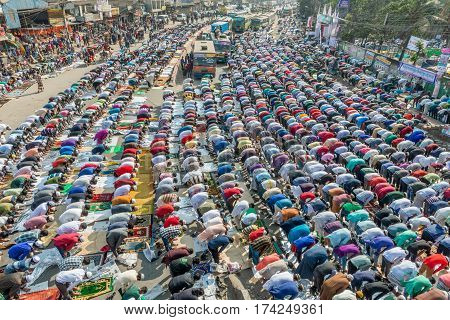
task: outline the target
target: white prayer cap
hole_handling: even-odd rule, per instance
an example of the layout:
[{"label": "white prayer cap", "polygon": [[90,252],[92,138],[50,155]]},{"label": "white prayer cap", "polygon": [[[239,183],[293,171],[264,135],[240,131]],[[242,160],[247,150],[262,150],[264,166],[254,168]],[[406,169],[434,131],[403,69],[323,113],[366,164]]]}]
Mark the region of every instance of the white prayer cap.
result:
[{"label": "white prayer cap", "polygon": [[38,240],[34,243],[35,246],[39,248],[43,248],[44,244],[42,241]]}]

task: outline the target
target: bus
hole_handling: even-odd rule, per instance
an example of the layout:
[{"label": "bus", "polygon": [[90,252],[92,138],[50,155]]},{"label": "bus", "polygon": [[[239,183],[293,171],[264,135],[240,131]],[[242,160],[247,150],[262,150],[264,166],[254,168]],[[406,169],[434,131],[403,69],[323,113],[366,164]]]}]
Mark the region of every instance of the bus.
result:
[{"label": "bus", "polygon": [[216,53],[216,58],[218,63],[226,63],[227,61],[228,56],[231,49],[231,41],[227,35],[221,34],[217,37],[214,37],[214,40],[213,40]]},{"label": "bus", "polygon": [[289,7],[284,7],[280,12],[280,16],[283,17],[287,17],[293,15],[294,11],[293,8]]},{"label": "bus", "polygon": [[211,26],[211,32],[216,32],[216,30],[220,31],[220,33],[223,33],[229,30],[230,29],[229,22],[227,21],[217,21],[219,22],[212,23]]},{"label": "bus", "polygon": [[237,33],[242,33],[249,29],[251,23],[251,19],[247,17],[241,16],[237,16],[233,18],[233,22],[232,27],[233,31]]},{"label": "bus", "polygon": [[274,23],[275,19],[275,15],[273,14],[265,14],[263,15],[258,15],[251,18],[251,24],[250,28],[254,30],[259,30],[260,28],[264,28]]},{"label": "bus", "polygon": [[213,41],[194,41],[193,58],[193,77],[197,79],[201,78],[206,75],[215,76],[216,70],[216,53]]}]

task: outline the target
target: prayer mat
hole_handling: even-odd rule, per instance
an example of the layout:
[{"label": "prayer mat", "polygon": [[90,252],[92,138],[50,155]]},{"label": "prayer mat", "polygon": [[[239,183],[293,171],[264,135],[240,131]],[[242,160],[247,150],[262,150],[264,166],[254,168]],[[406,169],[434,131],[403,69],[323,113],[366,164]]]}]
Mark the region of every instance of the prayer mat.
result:
[{"label": "prayer mat", "polygon": [[121,252],[124,253],[142,252],[147,246],[146,244],[149,239],[146,237],[129,237],[131,238],[126,238],[124,239],[124,243],[120,247]]},{"label": "prayer mat", "polygon": [[63,184],[62,187],[63,187],[61,191],[61,192],[63,195],[67,195],[72,186],[72,184],[70,183],[65,183],[67,184]]},{"label": "prayer mat", "polygon": [[142,215],[139,215],[139,218],[144,220],[143,222],[139,223],[138,222],[135,226],[145,227],[150,225],[151,223],[151,219],[152,215],[150,214],[146,214]]},{"label": "prayer mat", "polygon": [[140,206],[137,211],[134,212],[134,214],[141,217],[141,216],[145,215],[149,215],[153,214],[154,208],[154,206],[152,205],[142,205],[144,206]]},{"label": "prayer mat", "polygon": [[60,291],[56,288],[51,288],[46,290],[23,294],[19,295],[19,300],[58,300],[60,296]]},{"label": "prayer mat", "polygon": [[114,167],[107,168],[102,171],[101,172],[102,175],[112,175],[114,172],[117,167],[118,169],[118,166],[114,166]]},{"label": "prayer mat", "polygon": [[101,202],[93,203],[95,202],[90,202],[89,205],[89,212],[95,212],[100,211],[107,210],[111,208],[111,203],[107,202]]},{"label": "prayer mat", "polygon": [[90,259],[88,260],[93,261],[96,266],[101,265],[104,254],[105,253],[100,252],[98,253],[88,254],[83,257]]},{"label": "prayer mat", "polygon": [[150,227],[148,226],[135,226],[133,229],[133,237],[149,237],[150,235]]},{"label": "prayer mat", "polygon": [[103,278],[95,281],[90,281],[84,282],[80,284],[74,288],[74,293],[78,294],[72,297],[75,300],[89,300],[94,298],[111,292],[114,290],[113,284],[113,280],[112,276],[107,278]]},{"label": "prayer mat", "polygon": [[113,198],[113,193],[101,193],[99,194],[93,194],[92,198],[91,199],[92,202],[111,202],[111,201]]},{"label": "prayer mat", "polygon": [[57,235],[55,227],[53,228],[46,229],[48,230],[48,235],[44,237],[41,237],[40,239],[43,243],[44,247],[50,246],[49,245],[55,236]]},{"label": "prayer mat", "polygon": [[208,193],[209,194],[213,196],[217,196],[221,194],[221,193],[218,188],[215,177],[213,177],[212,173],[204,173],[204,175],[206,182],[208,185],[209,186]]},{"label": "prayer mat", "polygon": [[115,128],[118,130],[127,130],[131,129],[131,126],[129,125],[120,125]]},{"label": "prayer mat", "polygon": [[116,161],[112,160],[110,162],[109,160],[106,164],[106,167],[111,167],[115,166],[120,165],[120,161]]},{"label": "prayer mat", "polygon": [[142,214],[150,214],[153,210],[154,195],[153,178],[152,171],[150,167],[151,159],[151,154],[142,150],[142,152],[139,156],[139,162],[141,165],[136,175],[135,180],[137,184],[137,190],[129,193],[136,201],[135,205],[140,209],[137,215]]},{"label": "prayer mat", "polygon": [[107,154],[113,154],[122,153],[124,149],[125,148],[121,145],[119,146],[110,147],[107,151],[104,152]]},{"label": "prayer mat", "polygon": [[106,242],[106,238],[107,232],[105,231],[98,231],[89,233],[87,232],[83,233],[83,237],[84,241],[80,244],[81,251],[77,254],[80,255],[85,255],[90,254],[94,252],[100,252],[102,247],[103,247],[107,244]]}]

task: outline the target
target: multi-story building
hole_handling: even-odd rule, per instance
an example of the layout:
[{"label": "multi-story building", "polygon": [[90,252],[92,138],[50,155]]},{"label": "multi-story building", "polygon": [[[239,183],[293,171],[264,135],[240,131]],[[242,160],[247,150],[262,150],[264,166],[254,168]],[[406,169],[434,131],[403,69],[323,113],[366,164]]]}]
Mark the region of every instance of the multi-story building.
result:
[{"label": "multi-story building", "polygon": [[154,14],[157,13],[161,13],[166,10],[166,7],[165,0],[144,0],[144,1],[146,12]]}]

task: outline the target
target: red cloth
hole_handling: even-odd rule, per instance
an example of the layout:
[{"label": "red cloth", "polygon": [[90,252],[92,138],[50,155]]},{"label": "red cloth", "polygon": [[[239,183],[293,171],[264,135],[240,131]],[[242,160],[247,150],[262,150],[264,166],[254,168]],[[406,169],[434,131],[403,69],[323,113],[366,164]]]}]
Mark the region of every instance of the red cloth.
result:
[{"label": "red cloth", "polygon": [[166,218],[166,220],[164,222],[164,228],[170,227],[171,226],[175,226],[180,224],[180,220],[179,217],[173,215]]},{"label": "red cloth", "polygon": [[62,165],[66,164],[68,161],[68,159],[62,158],[64,159],[59,159],[53,162],[52,163],[52,167],[54,168],[59,166]]},{"label": "red cloth", "polygon": [[412,128],[408,126],[408,127],[403,128],[400,132],[400,137],[404,138],[407,134],[411,133],[413,130]]},{"label": "red cloth", "polygon": [[372,179],[368,182],[369,186],[374,187],[379,184],[384,183],[388,182],[387,181],[384,177],[376,177]]},{"label": "red cloth", "polygon": [[426,175],[427,174],[429,173],[423,170],[417,170],[415,171],[411,174],[411,175],[416,178],[420,178]]},{"label": "red cloth", "polygon": [[99,166],[98,164],[92,163],[87,163],[83,165],[80,169],[80,171],[86,168],[90,168],[88,167],[94,168],[98,168]]},{"label": "red cloth", "polygon": [[315,195],[311,192],[305,192],[300,195],[300,200],[304,202],[309,199],[310,200],[311,200],[315,199]]},{"label": "red cloth", "polygon": [[433,254],[423,259],[423,264],[427,265],[432,271],[433,269],[433,273],[436,273],[446,268],[449,264],[448,260],[447,260],[446,256],[445,256],[441,254]]},{"label": "red cloth", "polygon": [[161,219],[162,218],[170,214],[175,210],[172,204],[162,204],[155,212],[156,216]]},{"label": "red cloth", "polygon": [[58,288],[49,288],[49,289],[41,291],[39,291],[31,293],[27,293],[19,295],[19,300],[58,300],[60,296],[60,292]]},{"label": "red cloth", "polygon": [[186,142],[193,140],[194,138],[192,134],[191,134],[184,136],[181,140],[181,142],[183,145],[187,143]]},{"label": "red cloth", "polygon": [[447,201],[450,199],[450,188],[448,188],[444,191],[443,198],[446,202]]},{"label": "red cloth", "polygon": [[240,194],[243,192],[240,189],[235,187],[236,188],[229,188],[224,190],[224,196],[226,200],[230,198],[230,197],[234,195]]},{"label": "red cloth", "polygon": [[394,187],[390,186],[388,187],[386,187],[380,190],[377,194],[377,196],[379,200],[383,199],[388,193],[396,191],[396,189]]},{"label": "red cloth", "polygon": [[253,241],[264,235],[264,233],[265,229],[262,227],[258,229],[254,231],[252,231],[249,235],[249,239],[251,243]]},{"label": "red cloth", "polygon": [[121,176],[122,174],[129,173],[133,173],[134,169],[134,167],[129,165],[124,165],[122,166],[121,166],[115,170],[115,176]]},{"label": "red cloth", "polygon": [[152,146],[156,143],[160,141],[166,142],[165,141],[167,140],[164,138],[156,138],[152,141],[151,146]]},{"label": "red cloth", "polygon": [[168,153],[168,147],[166,146],[164,147],[152,147],[150,150],[150,151],[152,154],[153,155],[160,153]]},{"label": "red cloth", "polygon": [[138,150],[139,149],[133,148],[128,148],[124,150],[123,153],[126,154],[137,154]]},{"label": "red cloth", "polygon": [[115,189],[116,189],[122,186],[127,185],[133,186],[137,184],[136,183],[134,180],[130,179],[121,179],[114,182],[114,184]]},{"label": "red cloth", "polygon": [[280,258],[277,253],[273,253],[273,254],[266,256],[263,258],[261,260],[255,267],[257,271],[264,269],[267,265],[276,261],[280,260]]},{"label": "red cloth", "polygon": [[69,233],[71,234],[66,234],[60,235],[54,238],[53,241],[55,247],[59,248],[65,251],[69,251],[78,243],[81,236],[77,233]]}]

